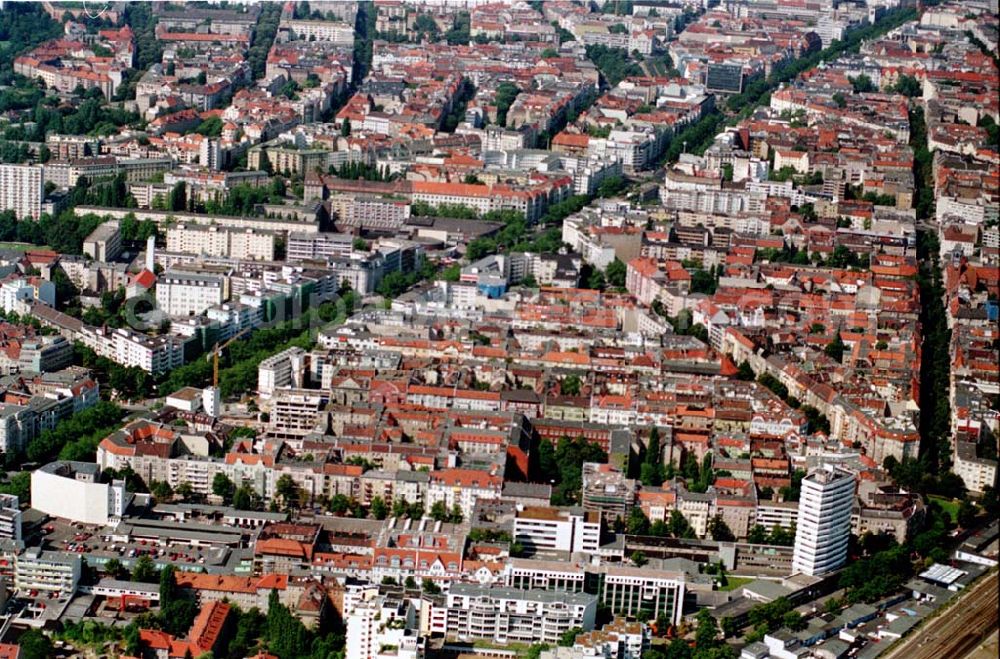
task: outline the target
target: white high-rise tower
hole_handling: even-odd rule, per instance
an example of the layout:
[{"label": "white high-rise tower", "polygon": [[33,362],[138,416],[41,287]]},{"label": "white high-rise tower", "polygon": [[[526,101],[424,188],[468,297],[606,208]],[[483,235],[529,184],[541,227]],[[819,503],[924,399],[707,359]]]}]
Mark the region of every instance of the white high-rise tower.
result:
[{"label": "white high-rise tower", "polygon": [[855,490],[855,478],[851,473],[829,466],[825,466],[807,475],[802,481],[793,558],[793,573],[801,573],[809,575],[822,575],[841,567],[846,560],[851,524],[851,513]]},{"label": "white high-rise tower", "polygon": [[147,240],[145,254],[145,268],[151,272],[155,272],[155,251],[156,247],[155,240],[156,240],[155,236],[149,236]]}]

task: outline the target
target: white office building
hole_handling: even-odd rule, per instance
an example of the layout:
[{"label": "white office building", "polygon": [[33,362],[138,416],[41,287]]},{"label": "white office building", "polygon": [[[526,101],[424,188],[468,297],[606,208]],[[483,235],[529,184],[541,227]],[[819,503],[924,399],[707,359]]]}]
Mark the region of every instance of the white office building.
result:
[{"label": "white office building", "polygon": [[793,572],[814,576],[826,574],[842,566],[846,559],[851,525],[851,513],[855,491],[855,477],[848,472],[829,466],[825,466],[807,475],[802,481],[793,558]]},{"label": "white office building", "polygon": [[600,546],[601,525],[599,512],[586,512],[581,509],[562,509],[550,507],[524,507],[517,511],[514,523],[514,535],[516,541],[529,548],[543,550],[596,553]]}]

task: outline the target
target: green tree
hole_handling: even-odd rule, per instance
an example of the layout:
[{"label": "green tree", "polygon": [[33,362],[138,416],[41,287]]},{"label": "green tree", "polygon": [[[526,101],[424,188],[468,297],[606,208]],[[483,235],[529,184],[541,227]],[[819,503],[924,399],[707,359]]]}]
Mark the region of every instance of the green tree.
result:
[{"label": "green tree", "polygon": [[434,521],[445,522],[449,520],[449,513],[446,505],[444,501],[440,500],[432,504],[429,515]]},{"label": "green tree", "polygon": [[186,185],[183,181],[177,183],[171,190],[167,199],[167,210],[176,211],[183,211],[187,210],[187,198]]},{"label": "green tree", "polygon": [[370,506],[370,513],[372,518],[379,520],[383,520],[388,516],[389,510],[383,498],[377,496],[372,499]]},{"label": "green tree", "polygon": [[792,528],[788,529],[776,524],[772,528],[767,539],[767,543],[780,546],[793,546],[795,538],[795,526],[793,522]]},{"label": "green tree", "polygon": [[155,583],[158,578],[158,574],[154,562],[149,556],[144,554],[137,559],[132,570],[132,580],[135,581],[150,583]]},{"label": "green tree", "polygon": [[856,77],[849,78],[855,93],[869,93],[875,91],[875,86],[870,77],[865,74],[861,74]]},{"label": "green tree", "polygon": [[603,290],[606,284],[604,274],[603,272],[595,268],[591,268],[587,278],[585,287],[592,290]]},{"label": "green tree", "polygon": [[429,38],[433,40],[437,37],[439,30],[437,23],[431,15],[427,13],[419,13],[414,22],[413,27],[418,33],[418,40],[422,41]]},{"label": "green tree", "polygon": [[223,499],[226,504],[230,503],[236,490],[236,487],[232,480],[224,473],[218,471],[213,478],[212,489],[213,494]]},{"label": "green tree", "polygon": [[664,481],[664,470],[658,428],[654,427],[650,430],[648,443],[643,462],[640,468],[640,479],[643,485],[654,486],[659,486]]},{"label": "green tree", "polygon": [[912,76],[906,75],[902,75],[896,79],[896,83],[888,90],[912,98],[923,94],[923,88],[919,80]]},{"label": "green tree", "polygon": [[707,653],[724,645],[719,636],[719,629],[715,620],[707,609],[700,609],[696,617],[695,642],[696,653]]},{"label": "green tree", "polygon": [[525,659],[539,659],[541,653],[550,650],[551,648],[548,644],[543,643],[539,644],[534,644],[529,647],[525,654]]},{"label": "green tree", "polygon": [[615,86],[626,77],[631,76],[642,75],[642,70],[630,57],[627,51],[621,48],[614,48],[598,44],[586,46],[586,52],[588,57],[597,67],[609,86]]},{"label": "green tree", "polygon": [[125,570],[121,562],[116,558],[112,558],[104,563],[103,570],[112,578],[117,579],[126,574]]},{"label": "green tree", "polygon": [[960,506],[957,515],[957,521],[960,527],[964,529],[969,529],[975,526],[978,513],[978,507],[972,501],[964,500]]},{"label": "green tree", "polygon": [[249,486],[244,484],[238,487],[233,494],[232,506],[238,510],[254,510],[258,508],[256,501],[257,498],[254,492]]},{"label": "green tree", "polygon": [[681,512],[677,510],[671,511],[668,525],[670,533],[673,537],[680,538],[695,538],[694,531],[685,517]]},{"label": "green tree", "polygon": [[767,530],[762,524],[755,524],[748,533],[747,542],[753,544],[763,544],[767,542]]},{"label": "green tree", "polygon": [[805,628],[806,625],[802,615],[796,611],[790,611],[785,613],[782,619],[783,626],[786,627],[792,631],[800,631]]},{"label": "green tree", "polygon": [[621,260],[616,257],[607,267],[605,271],[605,276],[607,283],[611,286],[619,289],[624,288],[626,283],[627,267]]},{"label": "green tree", "polygon": [[716,514],[708,523],[708,531],[712,539],[716,541],[733,541],[736,539],[734,534],[728,526],[720,514]]},{"label": "green tree", "polygon": [[579,396],[581,391],[582,383],[581,378],[575,374],[571,374],[560,381],[560,391],[563,395],[572,396]]},{"label": "green tree", "polygon": [[0,493],[13,495],[19,498],[20,503],[30,503],[31,473],[26,472],[20,472],[10,477],[10,481],[5,484],[0,484]]},{"label": "green tree", "polygon": [[350,498],[343,494],[338,493],[330,499],[329,508],[332,513],[339,515],[343,515],[349,511],[351,502]]},{"label": "green tree", "polygon": [[[587,462],[606,463],[607,455],[599,446],[580,437],[574,439],[564,438],[560,439],[552,452],[544,445],[548,443],[546,439],[539,443],[539,459],[538,463],[540,478],[554,481],[552,503],[556,505],[571,505],[579,502],[582,485],[582,465]],[[547,467],[552,471],[540,471]]]},{"label": "green tree", "polygon": [[169,607],[167,606],[177,598],[177,588],[175,578],[175,568],[172,564],[168,564],[159,572],[159,586],[160,604],[161,608]]},{"label": "green tree", "polygon": [[17,644],[21,650],[18,656],[22,659],[48,659],[54,655],[53,646],[50,640],[41,630],[30,628],[18,638]]},{"label": "green tree", "polygon": [[644,513],[641,508],[637,506],[633,506],[626,521],[626,532],[631,535],[644,535],[648,534],[650,525],[649,520]]},{"label": "green tree", "polygon": [[560,637],[558,645],[562,647],[572,647],[574,644],[577,636],[583,632],[582,628],[578,627],[573,627],[564,632]]},{"label": "green tree", "polygon": [[619,193],[625,186],[625,182],[623,178],[619,176],[611,176],[601,181],[597,188],[596,193],[597,197],[605,198],[612,197]]},{"label": "green tree", "polygon": [[507,82],[502,82],[497,87],[494,99],[497,110],[497,124],[501,126],[506,126],[506,121],[508,110],[516,98],[520,93],[520,89],[514,84]]},{"label": "green tree", "polygon": [[1000,514],[1000,498],[995,488],[988,485],[984,487],[980,502],[987,514],[992,518],[997,518]]},{"label": "green tree", "polygon": [[223,123],[221,118],[217,116],[213,116],[204,120],[203,120],[196,130],[197,133],[208,137],[220,137],[223,127]]},{"label": "green tree", "polygon": [[286,605],[280,603],[276,589],[269,596],[267,613],[264,627],[265,633],[265,641],[269,651],[281,657],[301,657],[303,649],[311,646],[312,636],[299,619],[292,614]]},{"label": "green tree", "polygon": [[283,474],[278,480],[275,486],[275,492],[282,501],[286,508],[297,506],[299,503],[301,491],[298,485],[289,474]]},{"label": "green tree", "polygon": [[824,350],[825,354],[838,363],[842,361],[844,351],[846,347],[842,339],[839,330],[835,336],[834,340],[825,347]]},{"label": "green tree", "polygon": [[391,513],[393,517],[401,519],[407,516],[409,509],[409,504],[405,499],[399,498],[394,501],[392,505]]},{"label": "green tree", "polygon": [[192,485],[186,481],[179,484],[175,491],[177,495],[184,501],[190,501],[194,496],[194,489]]}]

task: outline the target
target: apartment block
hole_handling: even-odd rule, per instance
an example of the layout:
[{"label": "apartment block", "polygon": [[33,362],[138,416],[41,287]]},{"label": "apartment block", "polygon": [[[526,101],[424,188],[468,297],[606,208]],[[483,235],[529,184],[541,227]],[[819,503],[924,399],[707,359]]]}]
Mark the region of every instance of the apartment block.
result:
[{"label": "apartment block", "polygon": [[295,261],[334,258],[350,258],[354,237],[348,234],[332,233],[313,233],[291,232],[288,236],[286,251],[288,260]]},{"label": "apartment block", "polygon": [[30,219],[37,220],[41,214],[44,195],[44,167],[31,165],[0,164],[0,210],[9,210],[14,212],[18,219]]},{"label": "apartment block", "polygon": [[19,544],[22,540],[22,514],[18,497],[14,495],[4,494],[0,494],[0,539],[9,539]]},{"label": "apartment block", "polygon": [[273,395],[277,389],[292,387],[300,388],[304,385],[303,380],[308,369],[308,359],[306,351],[300,348],[292,347],[263,360],[258,366],[258,393],[262,396],[269,397]]},{"label": "apartment block", "polygon": [[452,586],[447,594],[446,605],[448,611],[446,636],[467,641],[483,640],[498,644],[519,643],[527,645],[538,643],[556,644],[566,631],[576,628],[586,631],[593,630],[598,601],[596,596],[584,593],[565,593],[485,587],[471,584],[458,583]]},{"label": "apartment block", "polygon": [[43,373],[60,370],[72,364],[74,352],[72,343],[60,336],[40,337],[26,341],[22,344],[20,353],[18,357],[18,367],[23,372]]},{"label": "apartment block", "polygon": [[177,270],[169,270],[160,277],[156,287],[157,306],[165,313],[171,316],[188,316],[201,314],[210,307],[221,304],[229,298],[229,278],[223,275]]},{"label": "apartment block", "polygon": [[29,548],[15,557],[14,568],[14,589],[23,593],[31,591],[42,591],[57,592],[63,595],[72,595],[76,591],[82,571],[82,560],[79,555],[53,551],[46,551],[37,546]]},{"label": "apartment block", "polygon": [[110,262],[117,258],[122,250],[122,240],[118,222],[113,220],[100,225],[86,237],[83,243],[83,252],[95,260],[103,262]]},{"label": "apartment block", "polygon": [[269,231],[249,228],[244,230],[229,229],[215,226],[189,225],[182,224],[167,230],[166,243],[166,251],[190,254],[229,257],[235,259],[273,261],[275,256],[276,233]]}]

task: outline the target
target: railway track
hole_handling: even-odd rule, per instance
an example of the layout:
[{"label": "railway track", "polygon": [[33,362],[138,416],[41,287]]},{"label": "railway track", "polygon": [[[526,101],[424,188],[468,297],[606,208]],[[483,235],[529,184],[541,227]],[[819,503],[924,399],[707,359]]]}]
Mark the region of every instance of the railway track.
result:
[{"label": "railway track", "polygon": [[886,659],[935,659],[948,658],[960,659],[977,647],[998,626],[998,577],[996,572],[985,576],[946,610],[923,626],[915,633],[886,655]]}]

